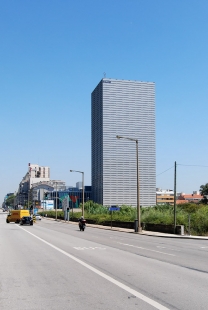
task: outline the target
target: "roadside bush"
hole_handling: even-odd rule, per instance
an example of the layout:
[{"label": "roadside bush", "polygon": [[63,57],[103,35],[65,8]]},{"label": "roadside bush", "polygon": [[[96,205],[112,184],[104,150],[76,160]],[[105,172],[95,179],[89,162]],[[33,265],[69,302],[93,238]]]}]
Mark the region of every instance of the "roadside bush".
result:
[{"label": "roadside bush", "polygon": [[208,206],[203,206],[205,207],[202,207],[193,214],[191,216],[191,230],[192,234],[203,235],[207,235],[208,233]]},{"label": "roadside bush", "polygon": [[[107,214],[109,212],[107,207],[104,206],[97,203],[94,203],[93,201],[89,201],[85,203],[84,207],[85,211],[89,214]],[[80,208],[82,208],[82,204],[81,203]]]},{"label": "roadside bush", "polygon": [[[185,231],[188,232],[189,228],[189,215],[191,220],[191,235],[208,235],[208,206],[201,204],[183,204],[177,205],[176,212],[176,225],[184,225]],[[166,225],[174,224],[174,210],[173,206],[167,205],[158,205],[151,207],[141,207],[141,222],[145,223],[154,224],[168,224]],[[106,221],[111,221],[111,211],[109,211],[107,207],[89,201],[85,203],[85,218],[90,221],[91,220],[97,224],[101,224]],[[137,217],[137,208],[129,206],[124,205],[120,207],[120,211],[112,211],[112,220],[119,222],[133,222]],[[81,216],[81,212],[74,212],[70,211],[70,220],[77,221]],[[55,211],[43,211],[39,213],[44,216],[46,213],[48,217],[55,218]],[[57,216],[58,219],[64,219],[64,211],[58,211]]]},{"label": "roadside bush", "polygon": [[177,210],[181,210],[189,214],[191,213],[195,213],[196,212],[200,209],[204,207],[204,205],[202,204],[188,203],[184,203],[186,204],[178,204],[177,206]]}]

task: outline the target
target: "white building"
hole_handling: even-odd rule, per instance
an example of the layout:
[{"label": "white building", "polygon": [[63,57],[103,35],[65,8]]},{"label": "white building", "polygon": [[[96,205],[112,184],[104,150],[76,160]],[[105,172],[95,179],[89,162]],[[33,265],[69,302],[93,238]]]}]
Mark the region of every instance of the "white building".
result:
[{"label": "white building", "polygon": [[[29,192],[33,185],[37,183],[44,182],[49,182],[50,180],[50,167],[40,166],[37,164],[30,164],[29,162],[28,166],[28,170],[27,172],[20,183],[17,192],[16,199],[15,203],[25,205],[26,201],[28,201],[28,198]],[[34,190],[33,194],[35,198],[33,199],[36,200],[40,195],[40,191],[36,191]]]},{"label": "white building", "polygon": [[28,166],[28,170],[30,178],[36,178],[40,179],[41,178],[45,180],[46,179],[50,180],[50,168],[46,166],[40,166],[36,164],[30,164],[29,162]]},{"label": "white building", "polygon": [[159,188],[156,188],[156,204],[174,204],[174,191],[169,189],[164,190]]}]

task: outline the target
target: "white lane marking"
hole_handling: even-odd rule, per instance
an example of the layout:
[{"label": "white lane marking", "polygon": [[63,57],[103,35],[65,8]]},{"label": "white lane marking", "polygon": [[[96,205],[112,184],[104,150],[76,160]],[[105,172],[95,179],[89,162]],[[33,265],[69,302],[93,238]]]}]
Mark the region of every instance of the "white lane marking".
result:
[{"label": "white lane marking", "polygon": [[158,251],[145,248],[132,245],[118,242],[119,244],[127,246],[136,248],[145,250],[158,253],[171,256],[176,256],[176,255],[163,252]]},{"label": "white lane marking", "polygon": [[98,247],[73,247],[74,249],[79,250],[93,250],[97,249],[102,250],[106,250],[106,248]]},{"label": "white lane marking", "polygon": [[158,246],[156,247],[159,248],[164,248],[165,250],[165,248],[169,250],[176,251],[180,252],[181,250],[174,249],[166,247]]},{"label": "white lane marking", "polygon": [[56,250],[61,253],[85,267],[93,272],[98,275],[112,283],[124,290],[133,295],[152,306],[157,309],[160,310],[170,310],[170,309],[149,298],[135,290],[120,282],[116,280],[102,272],[93,267],[77,258],[61,249],[48,242],[32,233],[25,229],[19,226],[18,227],[39,240]]},{"label": "white lane marking", "polygon": [[208,248],[206,247],[200,247],[203,248]]}]

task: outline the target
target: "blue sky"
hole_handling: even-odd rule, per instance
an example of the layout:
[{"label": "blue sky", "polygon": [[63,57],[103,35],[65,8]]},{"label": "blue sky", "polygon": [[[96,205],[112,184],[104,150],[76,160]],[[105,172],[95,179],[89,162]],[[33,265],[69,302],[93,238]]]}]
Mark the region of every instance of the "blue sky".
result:
[{"label": "blue sky", "polygon": [[162,174],[160,173],[173,166],[175,161],[186,166],[177,165],[177,190],[189,193],[199,189],[200,185],[208,182],[207,138],[208,96],[208,0],[83,0],[38,0],[34,1],[24,0],[2,0],[0,4],[0,71],[0,102],[1,106],[0,121],[0,140],[1,144],[0,161],[0,202],[6,193],[15,191],[27,170],[28,162],[51,167],[51,178],[64,180],[70,186],[81,180],[81,175],[69,172],[70,169],[85,171],[85,184],[91,184],[91,122],[90,99],[91,93],[106,72],[106,77],[111,78],[145,81],[152,81],[156,83],[156,145],[157,167],[157,187],[173,189],[173,168]]}]

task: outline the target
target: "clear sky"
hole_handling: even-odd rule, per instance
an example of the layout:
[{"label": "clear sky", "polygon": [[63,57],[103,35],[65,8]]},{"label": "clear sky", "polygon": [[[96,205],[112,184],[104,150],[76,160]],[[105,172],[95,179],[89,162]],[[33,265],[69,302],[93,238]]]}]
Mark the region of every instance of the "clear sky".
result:
[{"label": "clear sky", "polygon": [[208,182],[208,144],[207,140],[208,124],[208,0],[48,0],[1,0],[0,7],[0,135],[1,148],[0,157],[0,203],[7,192],[14,192],[27,171],[28,163],[50,166],[51,170],[51,178],[66,181],[66,185],[72,185],[81,180],[81,174],[69,173],[70,169],[85,171],[85,185],[91,185],[91,93],[100,80],[104,77],[104,71],[108,78],[124,79],[144,81],[152,81],[156,83],[156,146],[157,168],[157,186],[166,189],[173,189],[174,168],[162,173],[174,165],[174,161],[187,166],[177,165],[177,190],[189,193],[199,189],[200,185]]}]

